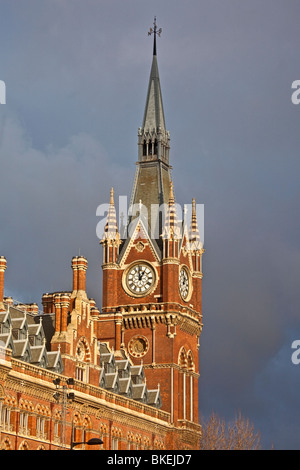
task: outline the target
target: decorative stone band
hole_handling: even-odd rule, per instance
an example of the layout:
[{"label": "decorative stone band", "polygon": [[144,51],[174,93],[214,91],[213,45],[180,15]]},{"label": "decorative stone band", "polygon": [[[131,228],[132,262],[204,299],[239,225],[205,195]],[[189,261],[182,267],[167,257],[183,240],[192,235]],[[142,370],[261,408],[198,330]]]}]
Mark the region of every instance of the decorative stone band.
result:
[{"label": "decorative stone band", "polygon": [[200,374],[195,372],[195,371],[183,369],[180,365],[175,363],[171,363],[157,364],[158,363],[152,364],[154,363],[150,364],[143,363],[143,366],[145,370],[148,369],[173,369],[177,370],[181,372],[183,371],[188,372],[189,375],[195,377],[197,380],[200,376]]}]

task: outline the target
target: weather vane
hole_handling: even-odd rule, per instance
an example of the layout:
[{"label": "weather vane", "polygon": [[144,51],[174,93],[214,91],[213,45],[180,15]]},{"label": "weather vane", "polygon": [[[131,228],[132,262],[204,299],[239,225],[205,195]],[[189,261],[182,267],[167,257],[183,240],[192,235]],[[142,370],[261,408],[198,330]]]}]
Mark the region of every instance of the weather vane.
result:
[{"label": "weather vane", "polygon": [[148,33],[149,37],[152,33],[154,34],[158,34],[159,37],[162,31],[162,29],[161,27],[158,31],[157,28],[156,19],[156,15],[154,18],[154,22],[153,24],[154,28],[150,28],[149,32]]},{"label": "weather vane", "polygon": [[149,33],[148,31],[148,36],[154,34],[154,42],[153,51],[153,55],[156,55],[156,35],[160,36],[162,32],[162,28],[157,29],[156,19],[156,15],[154,18],[153,28],[150,28]]}]

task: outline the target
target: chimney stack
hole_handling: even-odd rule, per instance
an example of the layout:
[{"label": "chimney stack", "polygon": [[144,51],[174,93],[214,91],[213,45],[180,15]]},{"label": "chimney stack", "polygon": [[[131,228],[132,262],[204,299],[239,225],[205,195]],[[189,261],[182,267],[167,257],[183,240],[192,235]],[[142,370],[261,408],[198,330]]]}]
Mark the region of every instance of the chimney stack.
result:
[{"label": "chimney stack", "polygon": [[0,256],[0,310],[4,310],[3,298],[4,290],[4,273],[6,269],[7,265],[7,262],[5,257],[4,256]]},{"label": "chimney stack", "polygon": [[61,296],[60,294],[56,294],[54,297],[55,316],[55,332],[58,333],[61,331]]},{"label": "chimney stack", "polygon": [[38,315],[38,304],[36,303],[32,303],[27,306],[27,310],[28,312],[33,314]]},{"label": "chimney stack", "polygon": [[76,256],[72,258],[73,280],[73,292],[82,291],[86,292],[86,272],[88,263],[86,258],[82,256]]},{"label": "chimney stack", "polygon": [[73,292],[77,292],[78,288],[78,276],[77,259],[78,257],[76,256],[72,258],[72,262],[73,278]]},{"label": "chimney stack", "polygon": [[12,306],[13,306],[14,302],[12,297],[4,297],[4,300],[7,305]]},{"label": "chimney stack", "polygon": [[61,320],[60,325],[62,333],[67,331],[67,324],[68,314],[70,302],[70,295],[67,293],[62,293],[60,297],[61,309]]},{"label": "chimney stack", "polygon": [[87,263],[87,259],[81,256],[82,257],[78,257],[77,261],[78,277],[78,290],[86,291],[86,277]]}]

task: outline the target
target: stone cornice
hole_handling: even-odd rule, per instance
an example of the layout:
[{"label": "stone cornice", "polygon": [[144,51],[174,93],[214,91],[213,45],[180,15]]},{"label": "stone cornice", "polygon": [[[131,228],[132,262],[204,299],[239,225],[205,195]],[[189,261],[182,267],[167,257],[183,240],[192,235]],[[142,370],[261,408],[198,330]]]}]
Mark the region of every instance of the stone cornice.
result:
[{"label": "stone cornice", "polygon": [[169,264],[174,264],[179,265],[180,263],[179,259],[178,258],[170,257],[166,257],[162,259],[162,265]]},{"label": "stone cornice", "polygon": [[[182,331],[199,336],[202,330],[202,315],[198,312],[190,307],[184,306],[178,303],[173,303],[168,303],[138,304],[130,305],[126,305],[111,307],[112,313],[120,312],[122,314],[124,327],[127,329],[132,328],[148,327],[151,328],[156,324],[176,324]],[[105,321],[112,318],[111,313],[107,312],[106,314],[101,314],[98,321]]]},{"label": "stone cornice", "polygon": [[157,363],[147,364],[144,363],[143,365],[144,369],[173,369],[178,371],[182,373],[185,373],[197,379],[198,380],[200,376],[200,374],[193,371],[187,370],[189,369],[184,369],[179,365],[174,363],[170,363],[158,364]]}]

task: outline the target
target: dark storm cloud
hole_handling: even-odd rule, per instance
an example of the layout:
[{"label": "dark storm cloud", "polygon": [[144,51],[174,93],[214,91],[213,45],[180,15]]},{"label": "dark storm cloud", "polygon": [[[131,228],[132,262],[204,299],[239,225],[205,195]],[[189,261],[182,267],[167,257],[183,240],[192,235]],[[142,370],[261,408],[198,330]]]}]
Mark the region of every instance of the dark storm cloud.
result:
[{"label": "dark storm cloud", "polygon": [[[230,418],[238,408],[263,430],[266,445],[299,448],[299,425],[293,417],[298,406],[296,394],[291,392],[300,370],[291,365],[289,351],[291,340],[300,338],[299,315],[299,208],[299,130],[300,108],[291,103],[291,83],[300,78],[298,53],[300,5],[298,1],[258,0],[242,2],[235,0],[141,2],[136,0],[120,1],[44,1],[26,0],[26,7],[15,1],[1,2],[1,77],[7,85],[7,105],[0,107],[0,213],[1,217],[0,250],[8,259],[5,291],[23,301],[39,301],[43,292],[71,287],[70,260],[80,250],[88,259],[88,294],[101,303],[101,252],[96,235],[96,206],[108,201],[110,187],[115,186],[115,195],[130,195],[137,156],[137,129],[141,125],[151,61],[152,40],[146,36],[155,14],[163,32],[158,44],[158,59],[167,126],[171,133],[171,158],[177,202],[190,203],[192,197],[205,206],[205,244],[203,292],[203,329],[200,352],[201,371],[199,405],[203,415],[213,410]],[[280,400],[280,411],[277,416],[276,405]]]}]

